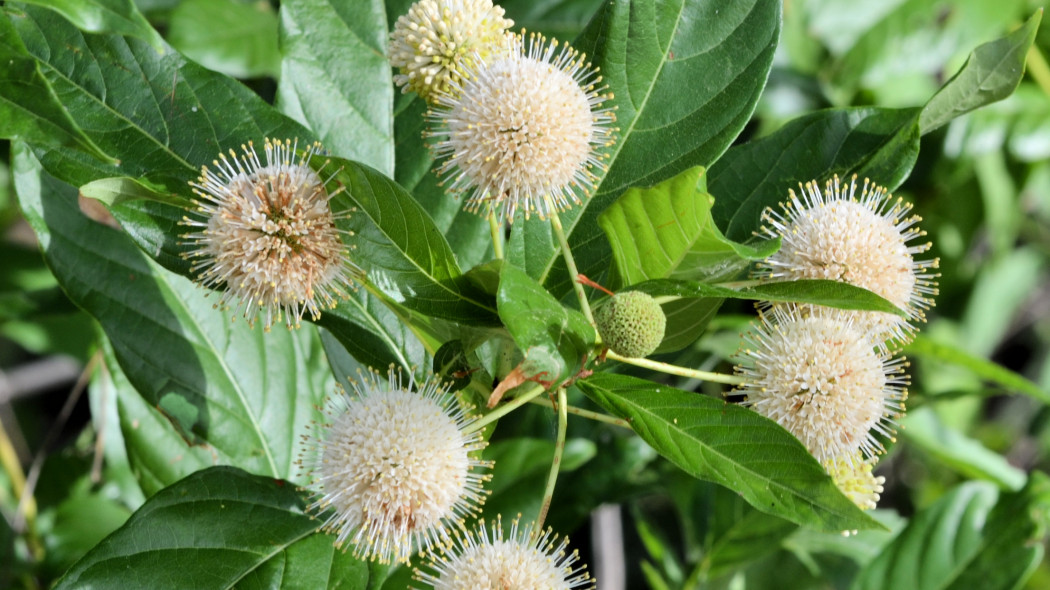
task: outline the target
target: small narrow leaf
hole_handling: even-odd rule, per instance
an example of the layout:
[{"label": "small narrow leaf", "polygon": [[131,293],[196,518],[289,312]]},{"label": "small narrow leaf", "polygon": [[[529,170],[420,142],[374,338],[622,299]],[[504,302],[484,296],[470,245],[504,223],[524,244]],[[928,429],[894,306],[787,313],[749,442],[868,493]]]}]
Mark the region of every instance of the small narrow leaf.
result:
[{"label": "small narrow leaf", "polygon": [[868,529],[881,527],[840,492],[825,471],[799,441],[776,423],[748,409],[698,394],[686,392],[640,379],[610,374],[596,374],[576,384],[590,398],[612,414],[628,420],[636,433],[667,459],[695,477],[720,484],[736,491],[755,508],[795,523],[813,526],[826,530]]},{"label": "small narrow leaf", "polygon": [[922,110],[919,120],[920,131],[925,134],[940,127],[956,117],[1009,96],[1017,87],[1023,75],[1026,57],[1038,30],[1042,15],[1041,7],[1021,27],[1004,37],[977,47],[970,55],[963,67],[930,100]]},{"label": "small narrow leaf", "polygon": [[1046,404],[1050,404],[1050,393],[1026,378],[996,363],[969,353],[955,346],[918,335],[905,350],[906,355],[912,357],[942,361],[966,369],[981,378],[997,384],[1006,389],[1027,395]]}]

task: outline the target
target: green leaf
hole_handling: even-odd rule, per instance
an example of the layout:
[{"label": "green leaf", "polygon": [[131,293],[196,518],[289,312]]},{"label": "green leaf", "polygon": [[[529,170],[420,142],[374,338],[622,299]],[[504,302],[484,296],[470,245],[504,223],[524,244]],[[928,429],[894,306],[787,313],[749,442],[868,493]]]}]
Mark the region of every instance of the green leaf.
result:
[{"label": "green leaf", "polygon": [[920,131],[924,134],[940,127],[956,117],[980,107],[1002,99],[1013,93],[1023,76],[1026,57],[1033,43],[1043,14],[1041,7],[1018,29],[1004,37],[977,47],[970,55],[962,69],[935,94],[922,110],[919,120]]},{"label": "green leaf", "polygon": [[278,100],[281,110],[312,128],[327,148],[334,154],[363,162],[392,177],[394,169],[393,89],[390,66],[386,58],[387,36],[385,7],[382,0],[358,0],[354,2],[335,2],[331,0],[293,0],[281,2],[280,42],[283,55]]},{"label": "green leaf", "polygon": [[193,206],[193,202],[176,194],[163,191],[153,187],[149,186],[147,182],[137,179],[125,177],[105,178],[90,182],[80,187],[80,191],[83,196],[97,200],[111,207],[119,205],[126,202],[140,200],[150,200],[165,204],[186,208]]},{"label": "green leaf", "polygon": [[531,0],[503,0],[499,3],[506,11],[506,17],[514,20],[514,30],[523,28],[562,40],[570,40],[578,35],[602,4],[602,0],[561,0],[542,2]]},{"label": "green leaf", "polygon": [[610,374],[596,374],[576,384],[590,398],[611,413],[630,422],[636,433],[667,459],[695,477],[720,484],[737,492],[758,510],[797,523],[830,530],[868,529],[881,527],[841,493],[821,466],[798,440],[774,422],[748,409],[702,395],[679,390],[640,379]]},{"label": "green leaf", "polygon": [[767,283],[736,289],[694,281],[663,279],[648,281],[630,286],[630,290],[642,291],[658,298],[668,320],[664,339],[657,352],[666,352],[681,349],[694,341],[701,335],[708,320],[724,299],[737,299],[774,302],[793,302],[806,303],[841,309],[880,311],[904,316],[904,312],[880,296],[860,287],[831,280],[813,279]]},{"label": "green leaf", "polygon": [[158,580],[174,581],[186,588],[230,588],[234,587],[259,588],[309,587],[313,588],[364,587],[369,578],[369,566],[334,549],[330,538],[315,534],[319,523],[304,512],[304,502],[294,485],[281,480],[253,475],[235,468],[215,467],[196,473],[157,493],[132,515],[128,522],[78,561],[59,582],[56,589],[96,587],[154,587]]},{"label": "green leaf", "polygon": [[[612,263],[612,253],[597,223],[597,216],[629,187],[656,184],[691,167],[711,164],[722,154],[749,120],[768,74],[780,29],[780,2],[773,0],[748,0],[730,3],[706,3],[675,0],[667,2],[607,2],[573,45],[590,56],[615,98],[619,140],[608,154],[609,172],[599,176],[593,198],[561,215],[579,270],[599,282]],[[507,253],[508,259],[528,272],[558,297],[569,292],[574,277],[569,277],[547,222],[534,219],[514,226]]]},{"label": "green leaf", "polygon": [[904,351],[910,357],[943,361],[963,368],[983,379],[999,385],[1008,390],[1025,394],[1045,404],[1050,404],[1050,393],[1026,378],[996,363],[969,353],[955,346],[918,335]]},{"label": "green leaf", "polygon": [[652,187],[629,189],[598,217],[598,223],[605,232],[611,246],[621,284],[613,284],[616,288],[652,279],[671,278],[705,280],[709,282],[734,278],[752,259],[762,259],[775,252],[778,242],[766,242],[761,250],[734,243],[724,237],[711,218],[710,211],[713,198],[706,192],[703,167],[694,167]]},{"label": "green leaf", "polygon": [[[153,406],[159,408],[176,427],[186,446],[207,443],[211,460],[235,465],[260,473],[289,478],[298,470],[293,464],[300,448],[296,435],[316,416],[315,404],[334,386],[313,327],[295,332],[279,329],[270,334],[248,328],[244,322],[230,323],[227,311],[217,310],[202,289],[152,263],[124,234],[90,220],[78,211],[76,189],[43,174],[25,147],[18,143],[14,155],[16,183],[25,216],[37,234],[48,264],[70,298],[99,321],[132,385]],[[147,434],[142,444],[152,444]]]},{"label": "green leaf", "polygon": [[986,447],[977,440],[969,437],[942,422],[930,407],[926,406],[910,410],[902,422],[901,436],[909,442],[931,454],[940,462],[966,477],[987,479],[1006,489],[1015,491],[1023,487],[1027,478],[1025,472],[1009,464],[1006,458]]},{"label": "green leaf", "polygon": [[269,3],[240,0],[182,0],[172,11],[168,25],[167,41],[181,53],[208,68],[238,78],[249,78],[267,76],[277,78],[280,73],[280,56],[277,39],[278,25],[277,15]]},{"label": "green leaf", "polygon": [[[85,35],[58,14],[31,6],[18,13],[5,6],[4,43],[0,48],[0,79],[25,81],[0,85],[0,103],[18,105],[14,128],[0,124],[5,136],[22,135],[19,126],[43,119],[55,124],[35,123],[49,132],[59,125],[58,142],[34,131],[26,138],[50,175],[77,187],[102,178],[121,177],[144,178],[160,189],[192,198],[188,181],[197,178],[200,165],[214,161],[220,152],[239,147],[250,140],[261,142],[264,137],[315,139],[308,130],[280,114],[241,83],[192,63],[167,47],[162,54],[140,41],[113,35]],[[153,204],[142,209],[172,242],[176,233],[169,220],[179,218],[179,209]],[[155,239],[171,247],[161,236]]]},{"label": "green leaf", "polygon": [[351,258],[367,273],[369,283],[400,305],[427,315],[473,325],[496,324],[495,307],[491,297],[462,274],[448,244],[429,216],[405,190],[387,177],[364,165],[334,157],[316,156],[313,163],[316,169],[326,166],[336,170],[327,184],[331,195],[342,186],[347,188],[331,199],[333,210],[352,211],[348,218],[337,219],[339,228],[353,233]]},{"label": "green leaf", "polygon": [[57,11],[82,30],[93,33],[112,33],[136,37],[148,43],[159,52],[163,50],[163,40],[138,10],[133,0],[22,0],[27,4],[36,4]]},{"label": "green leaf", "polygon": [[582,368],[596,341],[596,333],[581,312],[564,307],[523,271],[506,262],[502,268],[497,300],[499,316],[518,347],[526,356],[521,368],[525,377],[536,377],[545,382],[558,383],[575,376]]},{"label": "green leaf", "polygon": [[788,190],[813,179],[822,184],[834,174],[847,179],[853,174],[871,178],[875,183],[894,189],[909,174],[918,154],[919,146],[918,109],[897,110],[872,108],[851,108],[821,111],[795,119],[770,136],[731,149],[708,171],[708,189],[716,199],[711,211],[715,221],[730,240],[745,240],[761,227],[760,214],[767,207],[774,207],[788,197]]},{"label": "green leaf", "polygon": [[909,588],[917,590],[951,588],[1011,589],[1019,587],[1041,556],[1050,499],[1050,482],[1044,474],[1035,471],[1023,491],[998,497],[996,486],[987,482],[965,482],[914,517],[901,534],[859,573],[851,588],[857,590],[892,588]]}]

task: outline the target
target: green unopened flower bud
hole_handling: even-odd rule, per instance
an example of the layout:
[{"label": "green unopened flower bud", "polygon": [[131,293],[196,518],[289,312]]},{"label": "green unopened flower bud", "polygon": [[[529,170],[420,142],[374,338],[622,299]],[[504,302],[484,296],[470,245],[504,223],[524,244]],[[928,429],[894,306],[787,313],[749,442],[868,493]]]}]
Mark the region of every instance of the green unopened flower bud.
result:
[{"label": "green unopened flower bud", "polygon": [[595,319],[599,333],[603,341],[613,352],[626,357],[644,357],[654,352],[663,339],[666,325],[666,318],[660,306],[652,296],[638,291],[628,291],[619,293],[610,298],[606,304],[595,310]]}]

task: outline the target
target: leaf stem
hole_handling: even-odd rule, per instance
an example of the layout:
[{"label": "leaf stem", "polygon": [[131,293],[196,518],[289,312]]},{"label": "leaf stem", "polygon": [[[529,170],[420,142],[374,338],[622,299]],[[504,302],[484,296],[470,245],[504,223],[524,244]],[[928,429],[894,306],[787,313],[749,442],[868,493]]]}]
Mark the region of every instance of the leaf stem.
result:
[{"label": "leaf stem", "polygon": [[464,430],[464,434],[468,434],[482,429],[491,423],[503,417],[543,393],[546,389],[541,385],[537,384],[533,384],[530,388],[507,403],[488,413],[469,425]]},{"label": "leaf stem", "polygon": [[640,367],[684,377],[698,379],[704,381],[735,385],[743,384],[745,380],[740,376],[697,370],[643,358],[624,357],[610,350],[607,354],[607,358]]},{"label": "leaf stem", "polygon": [[495,259],[502,260],[504,257],[504,237],[503,224],[497,217],[493,205],[489,205],[488,219],[493,246],[494,254]]},{"label": "leaf stem", "polygon": [[[566,408],[567,413],[582,417],[588,419],[629,429],[632,429],[627,420],[569,405]],[[529,401],[533,404],[543,406],[548,408],[557,409],[557,405],[551,401],[543,397],[537,397]]]},{"label": "leaf stem", "polygon": [[533,533],[537,538],[541,536],[544,522],[549,510],[552,500],[554,491],[564,452],[567,427],[567,396],[565,387],[557,389],[558,400],[557,404],[558,418],[558,427],[554,453],[545,491],[538,517],[534,525]]},{"label": "leaf stem", "polygon": [[558,213],[555,211],[550,217],[551,225],[558,240],[561,248],[563,257],[566,263],[572,282],[574,290],[581,306],[581,310],[588,321],[592,326],[596,324],[585,292],[583,286],[576,278],[580,274],[577,268],[574,258],[572,254]]}]

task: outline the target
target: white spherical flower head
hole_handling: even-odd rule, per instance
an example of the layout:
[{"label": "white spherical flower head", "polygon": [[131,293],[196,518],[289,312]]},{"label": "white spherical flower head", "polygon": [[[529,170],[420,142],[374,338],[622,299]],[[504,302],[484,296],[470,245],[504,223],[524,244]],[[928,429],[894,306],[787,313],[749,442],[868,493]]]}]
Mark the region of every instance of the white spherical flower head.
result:
[{"label": "white spherical flower head", "polygon": [[353,288],[353,276],[358,270],[350,261],[340,234],[350,234],[337,228],[330,204],[333,195],[327,192],[324,181],[306,163],[322,149],[319,144],[310,145],[295,162],[297,142],[266,139],[265,143],[266,165],[261,163],[253,145],[242,146],[243,154],[239,157],[231,150],[229,159],[222,153],[214,163],[215,171],[204,166],[199,180],[190,183],[198,197],[197,216],[186,216],[180,223],[197,229],[185,237],[191,248],[183,257],[194,260],[191,269],[205,287],[224,289],[219,306],[224,306],[234,297],[245,307],[243,314],[251,326],[261,313],[266,330],[283,319],[289,328],[298,327],[304,314],[308,312],[313,320],[319,318],[322,308],[331,308]]},{"label": "white spherical flower head", "polygon": [[874,348],[848,317],[818,308],[803,314],[796,307],[783,306],[763,315],[761,324],[746,336],[742,353],[750,363],[736,368],[745,381],[738,389],[748,397],[744,404],[778,423],[797,437],[821,463],[860,451],[866,457],[882,453],[883,447],[876,434],[892,437],[896,420],[902,414],[908,380],[904,372],[906,363]]},{"label": "white spherical flower head", "polygon": [[509,538],[504,537],[501,520],[497,519],[491,529],[486,529],[484,520],[480,521],[476,530],[463,537],[458,534],[456,546],[442,554],[431,556],[430,573],[416,569],[416,579],[427,584],[434,590],[564,590],[595,587],[595,581],[587,572],[584,565],[573,566],[580,559],[576,551],[567,554],[568,539],[562,538],[560,544],[549,529],[539,536],[519,528],[517,519],[513,522]]},{"label": "white spherical flower head", "polygon": [[884,490],[885,476],[874,476],[873,471],[875,463],[875,458],[864,458],[859,452],[852,455],[831,459],[825,463],[825,467],[839,489],[862,510],[870,510],[875,508]]},{"label": "white spherical flower head", "polygon": [[608,126],[615,119],[613,109],[600,107],[612,94],[605,93],[596,69],[586,62],[586,57],[566,45],[530,34],[527,44],[520,35],[513,38],[509,52],[470,70],[454,91],[438,97],[430,118],[436,129],[429,134],[438,139],[435,149],[437,158],[447,158],[439,169],[452,194],[469,193],[467,209],[476,212],[483,208],[510,222],[520,207],[527,217],[534,212],[542,218],[565,209],[592,191],[596,178],[594,169],[606,169],[604,149],[611,144],[615,130]]},{"label": "white spherical flower head", "polygon": [[464,518],[477,512],[486,497],[481,484],[490,477],[477,472],[492,465],[471,455],[485,446],[480,431],[464,433],[473,420],[435,376],[412,391],[414,383],[403,384],[401,373],[392,369],[384,381],[372,372],[353,383],[353,393],[342,392],[328,404],[329,423],[322,424],[317,439],[303,436],[308,448],[302,463],[321,492],[308,509],[327,514],[323,529],[335,534],[337,547],[349,542],[356,557],[384,562],[407,562],[412,554],[450,540],[448,528],[461,527]]},{"label": "white spherical flower head", "polygon": [[431,103],[437,95],[450,91],[451,85],[459,81],[467,68],[473,65],[475,60],[484,60],[504,51],[508,45],[509,29],[514,22],[505,18],[503,8],[493,5],[491,0],[420,0],[410,7],[408,13],[399,17],[391,34],[389,50],[391,65],[399,70],[393,81],[402,88],[402,92],[413,91]]},{"label": "white spherical flower head", "polygon": [[762,217],[769,225],[762,230],[767,237],[782,237],[782,248],[759,267],[758,276],[775,279],[829,279],[844,282],[870,290],[904,310],[907,317],[881,312],[855,312],[856,324],[870,333],[877,346],[886,347],[888,342],[907,343],[916,331],[911,322],[924,321],[926,311],[933,303],[931,297],[937,293],[936,276],[930,270],[937,267],[938,260],[916,260],[913,256],[928,251],[930,243],[907,245],[911,241],[926,234],[914,226],[922,219],[910,214],[911,205],[893,199],[884,188],[865,180],[858,196],[855,175],[846,186],[836,176],[827,182],[822,192],[815,180],[800,186],[801,196],[789,190],[789,200],[781,205],[782,214],[767,208]]}]

